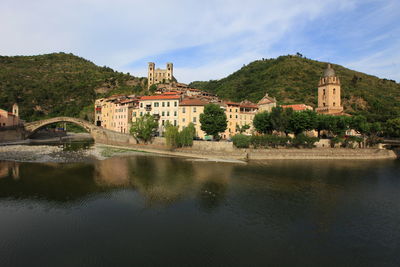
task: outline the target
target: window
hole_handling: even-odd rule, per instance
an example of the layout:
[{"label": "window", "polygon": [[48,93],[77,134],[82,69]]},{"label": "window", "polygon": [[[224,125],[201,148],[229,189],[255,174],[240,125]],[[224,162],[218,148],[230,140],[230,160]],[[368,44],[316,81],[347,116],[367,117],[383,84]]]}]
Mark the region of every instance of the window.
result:
[{"label": "window", "polygon": [[193,107],[193,112],[196,113],[196,107]]},{"label": "window", "polygon": [[167,102],[167,107],[170,107],[170,102]]},{"label": "window", "polygon": [[183,118],[182,120],[183,124],[185,122],[185,118]]},{"label": "window", "polygon": [[228,110],[231,112],[232,112],[232,109]]},{"label": "window", "polygon": [[140,103],[140,107],[143,108],[143,103]]},{"label": "window", "polygon": [[327,94],[326,93],[325,89],[323,89],[323,95]]},{"label": "window", "polygon": [[154,107],[159,107],[159,102],[155,102],[154,105]]},{"label": "window", "polygon": [[236,115],[236,120],[238,117],[238,115]]},{"label": "window", "polygon": [[195,117],[193,117],[193,123],[196,123],[197,118]]},{"label": "window", "polygon": [[140,112],[140,116],[143,116],[143,112]]},{"label": "window", "polygon": [[178,121],[174,120],[174,126],[177,126],[177,122]]},{"label": "window", "polygon": [[174,116],[177,116],[177,111],[174,111]]},{"label": "window", "polygon": [[333,106],[335,106],[335,102],[333,102]]},{"label": "window", "polygon": [[232,115],[230,115],[230,118],[232,118]]},{"label": "window", "polygon": [[165,112],[163,110],[162,112],[162,116],[165,116]]},{"label": "window", "polygon": [[167,112],[167,116],[170,116],[170,112],[168,110]]},{"label": "window", "polygon": [[162,107],[165,107],[165,102],[162,102]]},{"label": "window", "polygon": [[177,101],[175,101],[174,104],[175,107],[177,107]]},{"label": "window", "polygon": [[336,93],[336,89],[334,87],[333,92],[334,95]]},{"label": "window", "polygon": [[185,107],[182,108],[182,113],[185,113]]},{"label": "window", "polygon": [[238,109],[236,109],[236,112],[238,112]]},{"label": "window", "polygon": [[162,120],[162,124],[164,127],[165,122],[166,121]]}]

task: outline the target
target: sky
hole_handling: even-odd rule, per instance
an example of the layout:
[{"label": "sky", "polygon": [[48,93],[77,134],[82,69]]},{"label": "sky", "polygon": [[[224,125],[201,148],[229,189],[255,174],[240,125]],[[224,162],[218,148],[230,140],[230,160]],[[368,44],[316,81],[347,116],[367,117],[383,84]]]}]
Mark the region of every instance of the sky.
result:
[{"label": "sky", "polygon": [[149,1],[133,0],[0,0],[0,56],[33,55],[60,52],[71,53],[90,60],[99,66],[108,66],[118,71],[127,72],[135,76],[147,76],[147,62],[155,62],[157,67],[164,68],[167,62],[174,62],[174,75],[178,81],[187,83],[197,80],[206,80],[223,78],[254,60],[265,58],[273,58],[283,55],[300,53],[308,58],[342,65],[348,68],[400,82],[400,0],[213,0],[155,0]]}]

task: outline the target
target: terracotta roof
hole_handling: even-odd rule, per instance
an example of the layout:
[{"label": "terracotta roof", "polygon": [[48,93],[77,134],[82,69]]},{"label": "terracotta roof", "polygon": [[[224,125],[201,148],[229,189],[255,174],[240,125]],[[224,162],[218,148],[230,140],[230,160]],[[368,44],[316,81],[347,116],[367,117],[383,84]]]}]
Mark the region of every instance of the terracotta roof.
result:
[{"label": "terracotta roof", "polygon": [[209,102],[199,99],[195,98],[193,99],[183,99],[179,104],[179,106],[203,106],[209,103]]},{"label": "terracotta roof", "polygon": [[269,96],[268,95],[267,93],[258,103],[260,105],[274,103],[277,101],[275,99]]},{"label": "terracotta roof", "polygon": [[239,103],[234,102],[226,101],[225,104],[227,105],[231,105],[238,106],[241,104]]},{"label": "terracotta roof", "polygon": [[142,96],[139,100],[139,101],[148,100],[155,100],[172,99],[180,99],[180,96],[178,95],[167,95],[163,94],[163,95],[144,96]]},{"label": "terracotta roof", "polygon": [[280,107],[285,108],[291,108],[295,111],[301,111],[308,110],[312,110],[312,107],[304,104],[295,104],[293,105],[283,105]]}]

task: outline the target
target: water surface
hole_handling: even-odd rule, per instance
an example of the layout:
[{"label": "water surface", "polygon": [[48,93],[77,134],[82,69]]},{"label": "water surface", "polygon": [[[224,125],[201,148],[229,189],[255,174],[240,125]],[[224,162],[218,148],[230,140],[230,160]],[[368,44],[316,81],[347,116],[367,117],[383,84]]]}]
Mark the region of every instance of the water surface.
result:
[{"label": "water surface", "polygon": [[197,162],[176,158],[149,155],[115,158],[87,163],[28,163],[0,162],[0,266],[230,266],[293,266],[399,266],[400,216],[400,161],[274,161],[241,165],[227,163]]}]

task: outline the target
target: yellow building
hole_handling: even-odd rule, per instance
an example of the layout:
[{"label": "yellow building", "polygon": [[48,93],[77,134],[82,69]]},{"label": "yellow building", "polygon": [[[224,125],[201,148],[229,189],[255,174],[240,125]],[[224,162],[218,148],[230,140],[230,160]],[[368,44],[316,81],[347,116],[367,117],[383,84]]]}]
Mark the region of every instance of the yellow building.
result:
[{"label": "yellow building", "polygon": [[159,122],[158,135],[162,135],[165,129],[165,124],[167,120],[172,124],[176,126],[178,125],[178,106],[182,96],[178,95],[162,94],[164,95],[142,96],[139,100],[139,109],[132,112],[137,112],[133,118],[132,116],[132,121],[136,121],[139,116],[142,116],[147,113],[154,116]]},{"label": "yellow building", "polygon": [[227,119],[227,127],[226,131],[222,134],[222,138],[227,139],[231,138],[232,136],[236,134],[237,126],[235,125],[238,125],[240,121],[239,117],[240,111],[240,103],[232,102],[225,102],[225,112]]},{"label": "yellow building", "polygon": [[258,105],[255,104],[249,101],[242,101],[240,104],[240,111],[239,115],[238,126],[243,127],[244,125],[248,125],[251,127],[242,133],[244,134],[251,134],[254,130],[253,122],[255,114],[257,113],[259,109]]},{"label": "yellow building", "polygon": [[179,129],[181,130],[185,127],[187,127],[190,123],[194,124],[196,132],[196,137],[204,139],[206,133],[201,130],[200,116],[204,111],[204,106],[210,102],[197,98],[184,98],[179,104],[179,110],[178,114],[179,122]]},{"label": "yellow building", "polygon": [[319,113],[335,115],[333,114],[339,114],[343,113],[343,108],[341,105],[341,90],[340,79],[336,75],[334,71],[329,63],[324,72],[323,77],[321,77],[318,86],[318,108],[315,109]]}]

